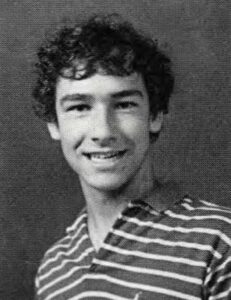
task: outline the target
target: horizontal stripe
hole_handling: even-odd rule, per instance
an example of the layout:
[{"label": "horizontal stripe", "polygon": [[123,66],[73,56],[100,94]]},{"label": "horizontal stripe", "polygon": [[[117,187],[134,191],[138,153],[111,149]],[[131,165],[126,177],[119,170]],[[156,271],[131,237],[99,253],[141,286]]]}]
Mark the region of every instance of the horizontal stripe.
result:
[{"label": "horizontal stripe", "polygon": [[208,284],[208,283],[214,275],[215,274],[220,271],[222,271],[225,267],[226,269],[226,265],[231,262],[231,257],[230,255],[227,259],[214,270],[210,270],[212,271],[206,276],[205,283]]},{"label": "horizontal stripe", "polygon": [[144,226],[149,227],[155,229],[172,232],[172,231],[176,232],[185,233],[200,233],[204,235],[204,234],[215,235],[217,236],[230,246],[231,246],[231,239],[226,235],[219,230],[214,229],[210,229],[201,227],[188,228],[180,227],[171,227],[166,225],[160,224],[150,221],[142,221],[138,220],[140,219],[123,216],[122,217],[121,219],[128,222],[133,223],[139,226]]},{"label": "horizontal stripe", "polygon": [[[51,248],[47,250],[46,255],[46,256],[51,255],[54,251],[59,250],[63,248],[65,249],[69,247],[70,242],[73,238],[72,236],[68,235],[56,243],[55,244],[55,245],[51,247]],[[86,214],[77,219],[75,223],[71,226],[66,229],[68,232],[75,229],[72,228],[78,229],[76,227],[82,220],[82,219],[86,218]],[[82,225],[76,233],[75,231],[75,236],[78,236],[80,230],[81,231],[85,226],[86,228],[86,224],[83,224],[83,227]]]},{"label": "horizontal stripe", "polygon": [[84,229],[88,228],[87,227],[87,225],[88,224],[85,223],[81,224],[81,226],[79,226],[78,230],[76,230],[75,234],[72,236],[71,237],[72,241],[73,240],[77,239],[75,238],[78,237],[83,230]]},{"label": "horizontal stripe", "polygon": [[[61,253],[62,253],[66,250],[72,246],[72,244],[81,232],[86,226],[86,224],[82,224],[82,225],[79,229],[74,236],[67,236],[68,240],[68,242],[67,243],[63,244],[63,240],[60,241],[59,244],[58,244],[54,246],[48,251],[46,253],[45,258],[46,256],[46,261],[40,266],[39,271],[40,272],[46,267],[48,263],[53,261],[57,260]],[[56,250],[57,252],[54,257],[49,258],[53,252],[55,252]],[[64,241],[66,242],[66,240]],[[63,252],[60,252],[61,251]]]},{"label": "horizontal stripe", "polygon": [[229,256],[225,261],[214,270],[214,273],[218,272],[219,270],[223,270],[226,266],[227,264],[231,262],[231,256]]},{"label": "horizontal stripe", "polygon": [[227,279],[231,278],[231,271],[230,269],[230,273],[225,275],[218,278],[217,282],[219,283],[226,280]]},{"label": "horizontal stripe", "polygon": [[76,231],[77,227],[79,224],[81,222],[85,219],[87,218],[87,213],[83,213],[85,214],[80,215],[79,219],[78,217],[77,219],[73,224],[66,229],[67,234],[68,233],[72,231]]},{"label": "horizontal stripe", "polygon": [[[48,272],[43,275],[40,275],[40,282],[50,276],[54,273],[58,271],[59,270],[61,270],[65,265],[67,263],[71,261],[73,261],[73,259],[64,259],[61,264],[55,267],[50,269]],[[88,248],[78,257],[79,258],[74,260],[75,263],[79,262],[87,256],[90,254],[88,253],[94,252],[94,249],[92,248]]]},{"label": "horizontal stripe", "polygon": [[162,255],[147,253],[135,250],[129,250],[123,249],[113,246],[103,243],[102,248],[115,252],[121,255],[130,255],[142,258],[157,260],[161,260],[171,262],[175,264],[176,263],[184,264],[192,266],[205,267],[206,265],[204,261],[198,261],[190,259],[186,259],[181,257],[171,256],[166,255]]},{"label": "horizontal stripe", "polygon": [[115,284],[128,287],[145,291],[148,291],[162,294],[186,300],[200,300],[200,298],[184,293],[168,289],[153,286],[137,283],[138,282],[125,281],[111,277],[107,275],[95,274],[88,274],[84,276],[81,280],[87,279],[102,280],[108,281]]},{"label": "horizontal stripe", "polygon": [[182,203],[182,206],[188,210],[191,211],[198,210],[202,210],[210,212],[211,211],[223,212],[226,213],[231,214],[231,211],[227,209],[228,210],[218,208],[216,207],[204,207],[202,206],[198,207],[194,207],[189,204],[185,203]]},{"label": "horizontal stripe", "polygon": [[64,254],[66,255],[64,256],[69,256],[74,253],[74,252],[78,250],[78,249],[84,240],[85,241],[88,237],[86,234],[82,236],[78,241],[75,246],[76,247],[73,247],[66,252],[58,252],[56,256],[48,259],[47,260],[41,267],[40,270],[39,268],[40,273],[48,266],[50,266],[48,265],[55,262]]},{"label": "horizontal stripe", "polygon": [[214,285],[210,290],[212,295],[213,293],[214,295],[215,290],[217,289],[217,285],[220,284],[222,281],[224,286],[224,281],[226,281],[226,280],[231,278],[231,273],[228,274],[227,274],[218,278],[216,284],[216,285]]},{"label": "horizontal stripe", "polygon": [[222,208],[226,210],[230,210],[230,208],[225,206],[220,205],[210,202],[203,200],[199,200],[199,202],[205,204],[207,206],[219,208]]},{"label": "horizontal stripe", "polygon": [[66,236],[66,237],[62,239],[59,241],[57,242],[59,243],[55,243],[55,245],[50,248],[46,253],[46,255],[47,257],[57,250],[59,251],[60,250],[63,248],[66,249],[64,248],[68,248],[71,240],[71,236]]},{"label": "horizontal stripe", "polygon": [[115,284],[119,286],[123,286],[135,289],[157,293],[166,295],[181,299],[188,300],[200,300],[200,298],[184,293],[173,290],[142,284],[135,282],[125,281],[111,277],[111,276],[99,274],[85,274],[84,276],[61,289],[60,289],[46,297],[47,298],[44,299],[49,300],[53,299],[62,293],[67,291],[76,286],[77,286],[85,280],[87,279],[98,280],[103,280]]},{"label": "horizontal stripe", "polygon": [[[210,296],[209,299],[210,300],[225,299],[226,300],[230,299],[231,297],[231,287],[229,287],[229,288],[221,293],[218,294],[213,296]],[[228,297],[229,295],[229,298]]]},{"label": "horizontal stripe", "polygon": [[94,259],[94,263],[96,263],[100,265],[118,269],[122,270],[126,270],[132,272],[144,274],[154,275],[158,276],[171,278],[187,282],[193,283],[199,285],[203,284],[201,279],[188,276],[179,274],[174,272],[168,272],[156,269],[151,269],[140,267],[135,267],[117,263],[105,261],[104,260]]},{"label": "horizontal stripe", "polygon": [[59,283],[64,280],[71,276],[72,275],[76,272],[83,269],[89,269],[90,265],[86,265],[88,266],[78,266],[71,269],[70,271],[59,277],[54,280],[50,281],[49,283],[45,285],[40,289],[38,294],[41,295],[45,291],[58,283]]},{"label": "horizontal stripe", "polygon": [[103,298],[113,300],[131,300],[131,298],[126,298],[113,294],[107,292],[97,291],[89,291],[87,292],[83,292],[78,295],[71,298],[68,300],[77,300],[86,298],[90,297],[94,298]]},{"label": "horizontal stripe", "polygon": [[229,224],[231,224],[231,219],[228,218],[223,216],[217,215],[213,215],[195,216],[188,216],[180,214],[177,214],[171,211],[172,210],[168,210],[164,213],[173,218],[177,218],[183,220],[188,220],[186,221],[193,220],[211,220],[211,219],[224,221],[225,222]]},{"label": "horizontal stripe", "polygon": [[174,242],[173,241],[165,240],[157,238],[153,239],[144,237],[138,236],[124,232],[123,231],[114,229],[112,232],[113,232],[113,234],[120,236],[127,239],[138,241],[142,243],[154,243],[166,246],[175,247],[187,248],[191,249],[195,249],[203,251],[208,251],[212,253],[216,258],[220,259],[222,256],[219,252],[214,249],[211,245],[204,245],[196,243],[184,242],[183,240]]}]

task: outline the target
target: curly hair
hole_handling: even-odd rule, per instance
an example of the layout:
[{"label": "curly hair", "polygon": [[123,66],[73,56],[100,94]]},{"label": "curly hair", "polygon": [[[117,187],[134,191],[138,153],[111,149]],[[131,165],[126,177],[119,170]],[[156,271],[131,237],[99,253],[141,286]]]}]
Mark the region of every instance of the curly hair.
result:
[{"label": "curly hair", "polygon": [[91,76],[97,72],[100,72],[106,75],[127,76],[135,72],[140,73],[142,76],[148,93],[150,104],[150,111],[155,116],[157,112],[161,111],[167,114],[169,98],[173,90],[174,80],[171,70],[171,63],[169,58],[158,49],[157,41],[151,39],[136,31],[130,23],[123,21],[118,14],[102,16],[94,16],[84,22],[80,25],[63,26],[42,44],[38,51],[38,61],[35,65],[38,78],[33,93],[35,101],[33,106],[36,114],[45,121],[50,122],[57,121],[55,106],[55,93],[57,80],[60,76],[71,79],[80,80]]}]

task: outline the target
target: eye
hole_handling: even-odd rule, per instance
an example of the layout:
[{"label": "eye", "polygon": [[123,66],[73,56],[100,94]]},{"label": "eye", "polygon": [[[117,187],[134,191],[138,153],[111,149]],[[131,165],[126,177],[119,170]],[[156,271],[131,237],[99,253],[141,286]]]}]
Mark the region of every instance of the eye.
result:
[{"label": "eye", "polygon": [[90,110],[90,106],[86,104],[77,104],[72,106],[71,106],[67,108],[67,111],[76,111],[81,112]]},{"label": "eye", "polygon": [[119,102],[116,104],[116,108],[121,109],[130,109],[138,106],[139,105],[135,102],[131,101],[122,101],[124,102]]}]

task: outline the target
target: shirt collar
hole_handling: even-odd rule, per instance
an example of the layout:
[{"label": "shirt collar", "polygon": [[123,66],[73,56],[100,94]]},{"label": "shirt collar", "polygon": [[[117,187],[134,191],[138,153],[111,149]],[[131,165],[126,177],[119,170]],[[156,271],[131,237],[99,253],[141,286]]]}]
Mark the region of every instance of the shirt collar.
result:
[{"label": "shirt collar", "polygon": [[146,197],[142,199],[136,200],[134,202],[140,201],[151,207],[151,208],[159,213],[163,212],[176,203],[182,200],[182,193],[179,186],[176,182],[171,181],[162,183],[158,181],[155,185],[153,189]]},{"label": "shirt collar", "polygon": [[[135,199],[129,202],[130,203],[134,204],[139,206],[148,207],[154,211],[158,214],[162,213],[175,204],[179,202],[183,199],[181,191],[179,186],[176,182],[170,181],[172,182],[166,182],[162,183],[158,181],[156,181],[153,189],[149,192],[147,196],[141,199]],[[81,224],[86,222],[87,214],[86,206],[84,207],[79,214],[77,220],[70,226],[65,231],[70,234],[70,233],[75,232],[80,225]]]}]

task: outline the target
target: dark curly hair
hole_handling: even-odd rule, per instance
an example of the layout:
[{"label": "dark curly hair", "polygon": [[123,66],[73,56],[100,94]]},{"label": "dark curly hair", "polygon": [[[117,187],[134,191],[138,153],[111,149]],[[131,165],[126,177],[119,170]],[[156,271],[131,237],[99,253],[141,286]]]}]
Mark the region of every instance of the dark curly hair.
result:
[{"label": "dark curly hair", "polygon": [[36,114],[44,120],[48,122],[57,121],[55,106],[55,94],[57,79],[60,76],[67,78],[79,80],[86,78],[98,72],[109,75],[127,76],[134,72],[140,73],[143,77],[149,97],[151,113],[155,116],[158,111],[162,111],[167,114],[169,98],[173,90],[174,80],[170,67],[170,59],[158,49],[157,42],[140,34],[134,29],[130,23],[123,21],[118,14],[102,16],[93,16],[85,22],[79,25],[64,26],[54,33],[38,50],[38,61],[35,65],[38,79],[34,88],[33,94],[35,101],[33,106]]}]

